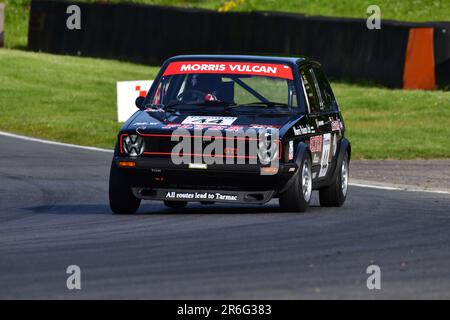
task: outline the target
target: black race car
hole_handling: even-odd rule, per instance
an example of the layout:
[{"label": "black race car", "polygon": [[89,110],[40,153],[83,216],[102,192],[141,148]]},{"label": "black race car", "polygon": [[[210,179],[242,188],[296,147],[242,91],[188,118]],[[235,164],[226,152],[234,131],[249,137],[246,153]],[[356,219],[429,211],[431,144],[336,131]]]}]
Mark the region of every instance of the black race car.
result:
[{"label": "black race car", "polygon": [[161,200],[169,207],[180,208],[191,202],[210,204],[215,202],[263,204],[277,197],[283,211],[304,212],[310,202],[312,190],[319,190],[321,206],[341,206],[347,197],[351,145],[344,135],[344,122],[330,85],[319,63],[305,58],[296,58],[220,55],[191,55],[173,57],[165,62],[146,96],[137,98],[135,103],[139,109],[124,125],[119,132],[110,173],[109,199],[112,211],[119,214],[129,214],[137,211],[142,200]]}]

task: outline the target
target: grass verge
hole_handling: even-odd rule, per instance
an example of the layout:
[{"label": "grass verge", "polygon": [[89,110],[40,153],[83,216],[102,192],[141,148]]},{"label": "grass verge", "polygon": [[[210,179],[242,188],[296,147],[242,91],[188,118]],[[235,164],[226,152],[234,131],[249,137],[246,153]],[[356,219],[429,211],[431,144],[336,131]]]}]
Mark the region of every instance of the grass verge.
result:
[{"label": "grass verge", "polygon": [[[93,146],[112,148],[120,125],[116,121],[116,99],[115,82],[121,80],[151,79],[155,76],[159,68],[114,61],[26,52],[15,50],[0,49],[0,130],[26,135],[71,143]],[[344,114],[349,138],[353,145],[353,154],[355,158],[377,159],[450,158],[450,92],[436,91],[416,91],[394,90],[338,83],[334,83],[333,87]]]}]

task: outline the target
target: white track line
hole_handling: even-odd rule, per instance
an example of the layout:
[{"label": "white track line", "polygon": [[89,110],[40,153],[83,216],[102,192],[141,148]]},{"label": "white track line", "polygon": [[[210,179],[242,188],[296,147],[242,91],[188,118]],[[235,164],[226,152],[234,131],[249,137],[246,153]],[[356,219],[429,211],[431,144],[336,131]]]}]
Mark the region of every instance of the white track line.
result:
[{"label": "white track line", "polygon": [[421,188],[416,186],[388,184],[379,185],[375,182],[367,181],[369,182],[363,183],[349,183],[350,186],[360,187],[364,188],[368,188],[384,190],[398,191],[417,192],[431,193],[440,194],[450,194],[450,191],[441,190],[429,189]]},{"label": "white track line", "polygon": [[0,131],[0,136],[4,136],[19,139],[33,142],[37,142],[45,144],[54,145],[73,148],[81,149],[85,150],[103,152],[112,153],[113,151],[114,150],[100,148],[70,144],[47,140],[34,138],[15,134]]},{"label": "white track line", "polygon": [[[424,189],[413,186],[404,186],[385,184],[381,185],[377,185],[377,183],[368,181],[367,183],[362,181],[357,183],[349,183],[350,187],[351,186],[376,189],[398,191],[421,192],[441,194],[450,194],[450,191],[436,190]],[[52,145],[67,147],[85,150],[101,152],[112,153],[114,150],[93,147],[64,143],[41,139],[34,138],[15,134],[0,131],[0,136],[4,136],[18,139]]]}]

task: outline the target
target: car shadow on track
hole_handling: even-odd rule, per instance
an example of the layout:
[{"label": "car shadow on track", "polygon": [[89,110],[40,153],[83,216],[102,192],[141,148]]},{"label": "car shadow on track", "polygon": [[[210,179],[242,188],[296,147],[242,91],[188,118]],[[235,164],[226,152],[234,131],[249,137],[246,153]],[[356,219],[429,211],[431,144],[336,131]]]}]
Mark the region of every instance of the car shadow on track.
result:
[{"label": "car shadow on track", "polygon": [[[199,215],[203,214],[207,215],[216,214],[255,214],[284,213],[277,205],[246,206],[244,205],[225,206],[221,205],[209,205],[205,206],[201,205],[192,205],[182,209],[177,209],[167,208],[160,204],[150,204],[145,203],[135,215],[143,216],[148,215]],[[43,206],[27,207],[21,209],[37,214],[77,215],[113,215],[108,204],[87,204],[85,205],[61,205]],[[311,209],[310,211],[314,211],[314,205]]]},{"label": "car shadow on track", "polygon": [[50,205],[38,206],[22,208],[22,210],[30,211],[37,214],[62,214],[60,215],[71,214],[111,214],[109,205],[105,204],[80,204],[72,205],[66,204],[68,205]]},{"label": "car shadow on track", "polygon": [[152,209],[150,205],[143,205],[137,214],[145,215],[146,214],[161,214],[180,215],[209,214],[207,215],[216,214],[252,214],[273,213],[277,213],[281,212],[278,206],[264,205],[260,206],[256,206],[234,205],[230,206],[216,205],[189,205],[185,208],[179,209],[167,208],[160,204],[156,210],[156,208]]}]

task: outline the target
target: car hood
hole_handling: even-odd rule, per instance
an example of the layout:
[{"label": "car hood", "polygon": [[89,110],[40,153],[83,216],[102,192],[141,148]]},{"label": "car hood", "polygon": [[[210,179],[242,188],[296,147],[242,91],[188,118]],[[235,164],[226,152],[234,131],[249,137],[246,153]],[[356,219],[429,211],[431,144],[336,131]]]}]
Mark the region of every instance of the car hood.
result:
[{"label": "car hood", "polygon": [[158,132],[167,133],[179,128],[185,129],[191,131],[195,129],[232,130],[241,130],[265,128],[275,128],[280,129],[287,124],[299,118],[299,115],[294,113],[276,113],[272,112],[248,113],[239,113],[229,112],[219,113],[215,112],[207,113],[207,112],[183,114],[169,113],[150,111],[139,111],[137,115],[129,121],[126,130],[129,131],[139,130],[139,133]]}]

